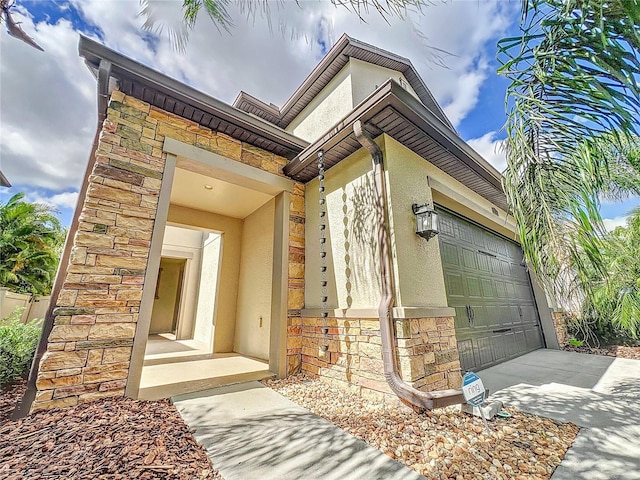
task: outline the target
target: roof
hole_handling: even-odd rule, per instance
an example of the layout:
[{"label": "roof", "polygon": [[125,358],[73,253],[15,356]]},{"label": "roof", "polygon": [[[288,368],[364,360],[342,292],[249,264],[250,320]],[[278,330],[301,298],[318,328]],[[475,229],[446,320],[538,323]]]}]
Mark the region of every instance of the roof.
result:
[{"label": "roof", "polygon": [[287,158],[292,158],[309,144],[274,125],[225,103],[116,52],[84,36],[80,36],[79,52],[95,75],[102,59],[111,63],[111,78],[117,80],[120,90],[125,93],[159,108],[242,141]]},{"label": "roof", "polygon": [[[502,189],[501,174],[460,138],[437,105],[426,88],[422,91],[413,84],[420,101],[390,78],[324,135],[312,144],[300,139],[272,123],[220,101],[103,46],[81,35],[79,47],[80,54],[95,74],[102,61],[109,62],[111,79],[117,81],[121,91],[157,107],[266,150],[290,159],[283,172],[297,181],[305,183],[317,176],[316,152],[320,149],[325,150],[325,162],[328,169],[362,147],[353,135],[353,123],[359,119],[373,137],[386,133],[434,165],[499,207],[507,209],[506,197]],[[304,91],[304,85],[310,82],[316,89],[322,82],[313,83],[312,78],[328,74],[328,68],[341,68],[336,58],[341,56],[347,58],[351,47],[363,54],[366,49],[374,58],[379,55],[390,61],[411,63],[404,59],[398,60],[386,52],[353,40],[344,35],[287,103],[281,112],[288,108],[288,115],[293,115],[293,109],[299,107],[311,90]],[[265,113],[278,111],[275,106],[263,104]],[[430,108],[428,98],[434,104]]]},{"label": "roof", "polygon": [[362,147],[353,133],[353,124],[359,119],[365,128],[374,138],[385,133],[491,202],[507,211],[507,202],[502,186],[500,173],[458,136],[431,110],[427,108],[393,79],[389,79],[323,136],[309,146],[285,166],[284,173],[300,182],[307,182],[315,177],[318,173],[316,157],[318,151],[323,149],[325,165],[328,169]]},{"label": "roof", "polygon": [[235,107],[264,119],[269,122],[285,129],[352,58],[360,60],[403,73],[408,82],[416,93],[422,103],[436,115],[450,130],[455,131],[452,125],[409,60],[387,51],[352,38],[344,33],[336,43],[282,107],[281,109],[272,104],[267,104],[245,92],[241,92],[233,103]]},{"label": "roof", "polygon": [[1,170],[0,172],[0,186],[5,187],[11,187],[11,184]]}]

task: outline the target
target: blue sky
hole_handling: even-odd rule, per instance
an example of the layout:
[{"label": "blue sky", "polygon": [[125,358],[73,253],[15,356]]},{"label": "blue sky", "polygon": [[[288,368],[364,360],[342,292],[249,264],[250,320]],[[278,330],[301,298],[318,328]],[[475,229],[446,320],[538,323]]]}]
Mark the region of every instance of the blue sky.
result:
[{"label": "blue sky", "polygon": [[[15,187],[0,190],[0,198],[5,201],[13,192],[24,191],[30,199],[48,202],[58,208],[65,223],[69,222],[96,127],[95,81],[77,55],[78,33],[87,35],[137,60],[229,103],[243,90],[265,101],[281,105],[304,79],[334,41],[344,33],[410,59],[464,139],[500,170],[505,160],[494,148],[504,136],[504,93],[508,82],[496,74],[496,41],[517,31],[519,2],[457,1],[425,7],[423,14],[408,13],[406,20],[392,19],[387,23],[376,14],[364,15],[368,23],[363,23],[352,13],[322,1],[309,1],[271,4],[272,32],[262,16],[247,21],[246,13],[231,9],[235,24],[230,33],[218,31],[203,13],[184,52],[176,52],[169,43],[166,28],[161,32],[143,31],[139,0],[82,0],[24,1],[13,12],[24,28],[46,51],[39,52],[10,37],[4,32],[0,32],[0,166]],[[166,24],[177,24],[180,2],[153,0],[157,15]],[[621,223],[625,214],[640,202],[635,199],[618,204],[603,204],[602,212],[605,218]],[[444,67],[432,60],[438,53],[429,47],[436,47],[450,53],[439,55]]]}]

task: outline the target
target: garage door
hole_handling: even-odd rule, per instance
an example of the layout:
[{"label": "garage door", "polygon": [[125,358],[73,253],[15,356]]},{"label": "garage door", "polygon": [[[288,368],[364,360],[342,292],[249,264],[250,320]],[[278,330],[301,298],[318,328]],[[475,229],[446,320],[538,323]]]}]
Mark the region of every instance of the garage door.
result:
[{"label": "garage door", "polygon": [[545,346],[528,273],[523,264],[523,252],[517,244],[490,232],[462,218],[439,209],[439,240],[449,306],[456,309],[455,325],[462,371],[484,368]]}]

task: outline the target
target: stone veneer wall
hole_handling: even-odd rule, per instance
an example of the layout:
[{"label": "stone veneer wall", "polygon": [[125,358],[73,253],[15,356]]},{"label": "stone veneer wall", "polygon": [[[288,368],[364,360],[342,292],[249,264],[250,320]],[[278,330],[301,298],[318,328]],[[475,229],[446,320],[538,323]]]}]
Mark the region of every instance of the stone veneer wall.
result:
[{"label": "stone veneer wall", "polygon": [[562,311],[552,311],[552,317],[553,323],[559,345],[561,349],[568,344],[567,318],[567,314]]},{"label": "stone veneer wall", "polygon": [[[379,319],[328,318],[327,323],[329,329],[327,337],[329,349],[326,354],[320,353],[320,347],[324,342],[323,327],[325,322],[320,318],[301,318],[302,371],[319,376],[324,380],[378,400],[396,399],[384,378]],[[461,388],[461,375],[453,317],[436,318],[418,318],[395,320],[395,332],[398,364],[402,378],[416,388],[425,391]]]},{"label": "stone veneer wall", "polygon": [[[90,177],[87,195],[81,208],[79,227],[75,234],[70,260],[61,292],[55,302],[54,325],[48,340],[47,349],[41,361],[36,383],[37,391],[31,411],[67,406],[108,396],[123,396],[128,376],[133,342],[137,324],[152,234],[166,157],[162,150],[164,137],[170,137],[280,176],[286,159],[208,129],[115,90],[112,95],[96,153],[96,164]],[[290,252],[288,306],[295,315],[303,305],[304,271],[304,186],[297,183],[291,195],[289,248]],[[300,352],[293,344],[288,351],[288,365],[299,365]]]}]

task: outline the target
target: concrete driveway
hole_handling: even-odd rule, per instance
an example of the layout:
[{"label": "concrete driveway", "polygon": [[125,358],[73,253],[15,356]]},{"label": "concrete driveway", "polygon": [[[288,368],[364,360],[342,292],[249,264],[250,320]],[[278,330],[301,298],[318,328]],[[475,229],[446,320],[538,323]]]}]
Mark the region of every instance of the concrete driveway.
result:
[{"label": "concrete driveway", "polygon": [[577,479],[600,480],[640,480],[640,360],[634,360],[542,349],[493,367],[478,372],[485,386],[490,389],[490,398],[501,400],[504,404],[516,406],[524,411],[548,417],[563,422],[573,422],[582,428],[562,463],[552,476],[552,480],[573,480]]}]

